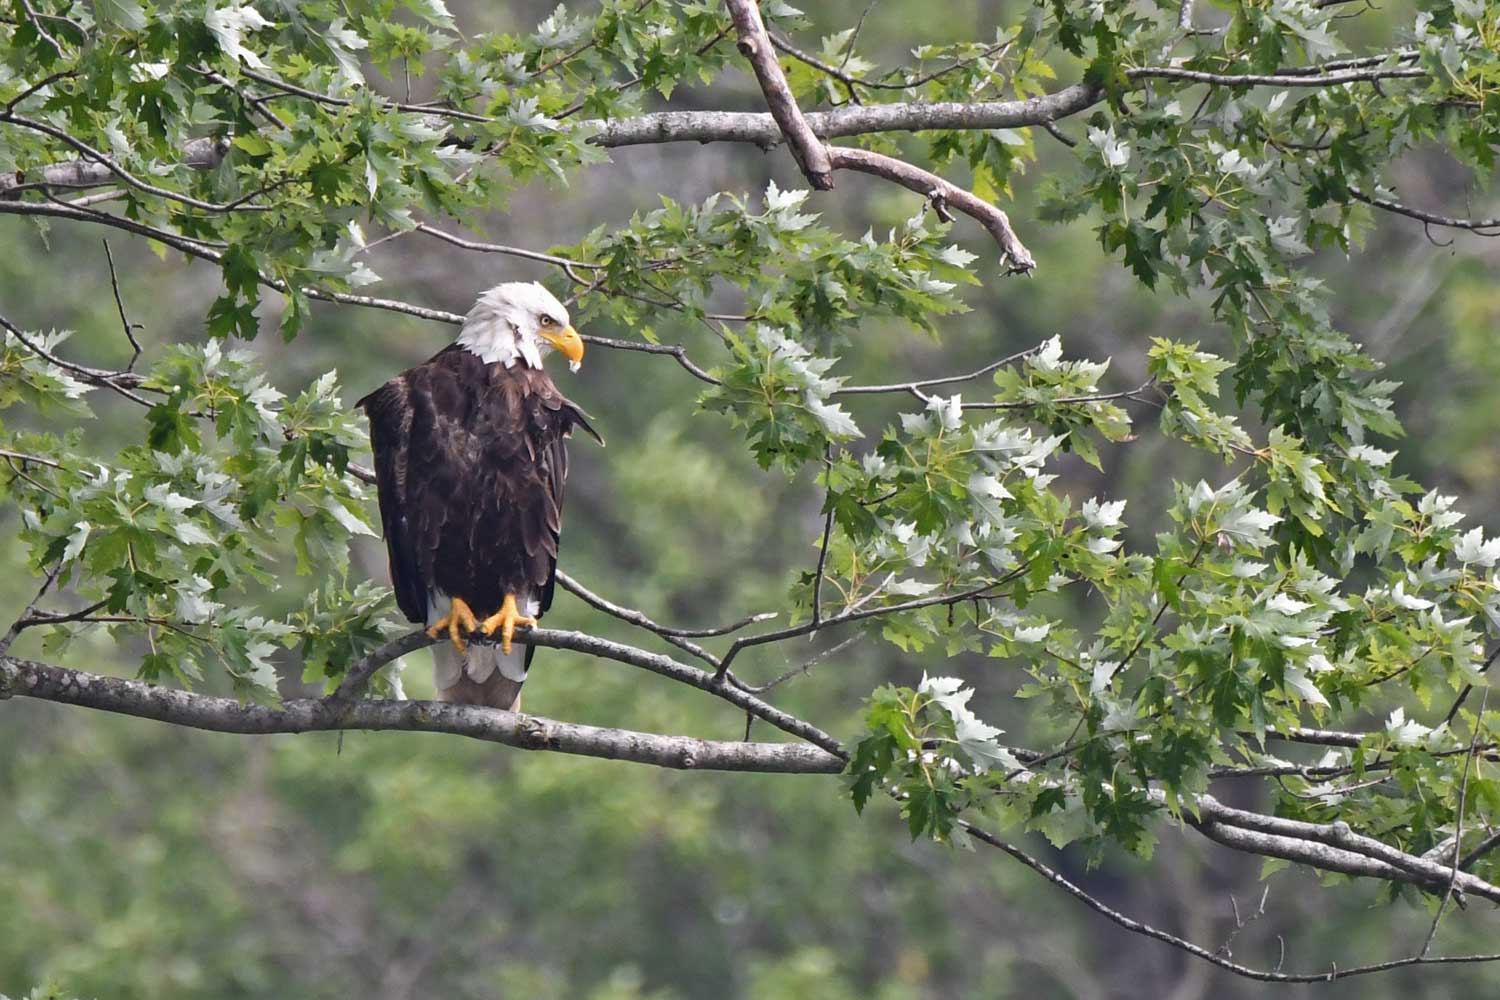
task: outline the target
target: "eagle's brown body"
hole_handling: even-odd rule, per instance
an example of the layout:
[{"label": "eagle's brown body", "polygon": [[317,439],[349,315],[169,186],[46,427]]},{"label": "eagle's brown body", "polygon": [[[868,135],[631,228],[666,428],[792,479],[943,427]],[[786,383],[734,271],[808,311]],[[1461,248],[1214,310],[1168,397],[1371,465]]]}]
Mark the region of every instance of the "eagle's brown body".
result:
[{"label": "eagle's brown body", "polygon": [[[461,598],[481,620],[499,611],[507,594],[514,595],[527,615],[539,616],[551,606],[567,463],[565,440],[576,425],[594,434],[581,410],[564,398],[545,371],[522,364],[485,363],[478,355],[455,344],[397,377],[358,402],[369,417],[381,513],[397,604],[410,621],[431,624],[453,598]],[[435,647],[440,694],[444,699],[512,708],[531,658],[530,645],[503,659],[495,646],[470,646],[465,653]]]}]

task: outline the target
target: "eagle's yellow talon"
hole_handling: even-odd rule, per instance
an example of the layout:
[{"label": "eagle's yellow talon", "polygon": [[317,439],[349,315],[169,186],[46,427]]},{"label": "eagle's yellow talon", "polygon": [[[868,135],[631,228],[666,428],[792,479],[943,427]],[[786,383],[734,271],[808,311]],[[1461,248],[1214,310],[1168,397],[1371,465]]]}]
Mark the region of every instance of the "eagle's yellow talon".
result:
[{"label": "eagle's yellow talon", "polygon": [[447,631],[450,640],[456,651],[461,654],[465,652],[467,644],[464,638],[464,632],[472,633],[478,629],[479,623],[469,606],[462,598],[455,597],[451,599],[449,612],[426,630],[428,637],[436,639],[443,631]]},{"label": "eagle's yellow talon", "polygon": [[537,624],[535,618],[520,615],[514,594],[507,594],[500,610],[482,623],[480,630],[487,636],[492,636],[498,629],[501,634],[501,645],[502,653],[508,655],[511,649],[514,632],[517,627],[532,628]]}]

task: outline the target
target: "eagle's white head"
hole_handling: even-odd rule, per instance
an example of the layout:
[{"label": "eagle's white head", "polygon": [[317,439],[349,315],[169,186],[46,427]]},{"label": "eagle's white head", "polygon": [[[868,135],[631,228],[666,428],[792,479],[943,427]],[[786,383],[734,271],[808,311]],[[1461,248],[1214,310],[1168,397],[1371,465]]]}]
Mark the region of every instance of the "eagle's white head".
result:
[{"label": "eagle's white head", "polygon": [[510,368],[519,360],[526,366],[541,369],[543,355],[554,348],[569,360],[571,370],[578,370],[584,351],[583,341],[571,325],[566,308],[540,284],[535,282],[507,282],[483,292],[469,312],[456,342],[488,363],[501,363]]}]

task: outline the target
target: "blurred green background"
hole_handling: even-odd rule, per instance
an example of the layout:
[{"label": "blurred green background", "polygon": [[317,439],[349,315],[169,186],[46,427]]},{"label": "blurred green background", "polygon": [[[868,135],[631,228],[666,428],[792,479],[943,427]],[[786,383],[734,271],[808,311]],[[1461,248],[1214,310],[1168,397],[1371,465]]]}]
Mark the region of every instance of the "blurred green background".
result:
[{"label": "blurred green background", "polygon": [[[205,734],[16,698],[0,705],[0,993],[21,995],[42,982],[79,997],[538,997],[635,998],[1252,997],[1283,990],[1237,979],[1108,923],[997,852],[912,844],[887,805],[856,818],[836,778],[671,773],[633,765],[514,751],[452,737],[364,733],[257,738]],[[699,385],[668,359],[595,349],[563,388],[596,416],[610,447],[575,441],[561,564],[600,593],[677,625],[709,624],[780,606],[790,577],[813,564],[820,497],[811,483],[760,471],[722,420],[695,411]],[[1472,524],[1500,525],[1499,244],[1468,235],[1436,247],[1416,223],[1386,220],[1353,258],[1326,254],[1309,264],[1332,286],[1335,315],[1403,384],[1400,412],[1410,434],[1397,470],[1460,497]],[[1098,247],[1087,220],[1063,229],[1034,222],[1035,180],[1064,162],[1052,138],[1037,135],[1039,155],[1007,209],[1041,264],[1035,278],[991,279],[937,342],[902,327],[871,325],[857,332],[839,371],[857,382],[965,371],[1059,333],[1070,356],[1114,357],[1108,389],[1138,385],[1149,336],[1166,335],[1228,349],[1202,302],[1149,293]],[[1264,914],[1232,940],[1237,960],[1298,970],[1379,960],[1418,948],[1431,918],[1421,904],[1380,904],[1370,886],[1333,886],[1295,869],[1259,881],[1259,862],[1166,828],[1151,863],[1112,858],[1090,871],[1083,856],[1027,845],[1111,905],[1213,948],[1234,930],[1231,896],[1248,917],[1268,886]],[[747,147],[681,145],[625,149],[566,188],[534,187],[473,228],[498,241],[541,249],[673,199],[802,185],[788,156]],[[72,328],[67,357],[102,366],[126,358],[98,231],[0,218],[0,311],[25,328]],[[719,701],[621,665],[547,649],[527,685],[527,710],[562,719],[724,739],[741,737],[745,720]],[[322,306],[295,343],[279,342],[271,300],[254,350],[289,392],[336,368],[348,402],[446,344],[452,329],[378,311]],[[866,640],[778,690],[777,702],[840,736],[855,733],[860,696],[887,679],[911,685],[924,671],[961,674],[1018,742],[1044,739],[1009,696],[1021,679],[1003,661],[914,656]],[[542,266],[475,255],[412,234],[370,252],[379,294],[463,312],[478,291],[499,281],[547,276]],[[218,274],[112,235],[131,318],[144,323],[149,359],[171,341],[200,339]],[[1064,470],[1073,494],[1129,498],[1134,542],[1148,538],[1174,479],[1225,473],[1157,433],[1144,407],[1138,440],[1105,453],[1104,475],[1070,459]],[[991,35],[1004,6],[970,0],[888,1],[870,10],[861,50],[893,64],[917,44]],[[883,229],[918,210],[919,199],[875,180],[841,174],[838,190],[808,203],[850,233]],[[1334,997],[1500,993],[1500,967],[1410,970],[1317,988]],[[1432,156],[1395,165],[1404,201],[1449,206],[1468,179]],[[560,593],[548,622],[656,647],[656,642]],[[526,28],[548,12],[542,3],[512,3],[503,13],[482,5],[452,5],[472,30]],[[99,398],[86,438],[99,453],[138,436],[137,416]],[[1496,923],[1473,909],[1445,923],[1439,950],[1494,950]],[[14,548],[0,549],[0,605],[19,613],[34,589]],[[132,663],[101,631],[73,648],[79,665],[117,673]],[[773,678],[805,652],[794,646],[737,660],[751,681]],[[664,316],[658,329],[710,363],[716,349],[709,332]],[[871,432],[908,404],[876,397],[854,411]],[[849,24],[865,6],[833,2],[808,13],[829,30]],[[405,664],[407,695],[431,696],[427,653]],[[355,552],[359,570],[385,582],[384,550],[370,543]],[[734,107],[751,85],[733,72],[723,85]],[[994,254],[973,226],[956,231],[972,251]],[[306,578],[281,582],[289,608],[311,585]],[[1363,13],[1376,36],[1396,14]],[[301,672],[288,657],[286,694]],[[630,337],[602,324],[584,332]]]}]

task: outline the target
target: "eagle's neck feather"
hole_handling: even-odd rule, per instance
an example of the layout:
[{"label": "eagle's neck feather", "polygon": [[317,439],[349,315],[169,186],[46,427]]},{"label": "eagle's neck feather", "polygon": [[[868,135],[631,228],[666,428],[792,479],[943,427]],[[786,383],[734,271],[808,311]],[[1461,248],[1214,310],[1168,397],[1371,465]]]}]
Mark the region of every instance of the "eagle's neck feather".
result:
[{"label": "eagle's neck feather", "polygon": [[519,359],[525,367],[541,368],[541,358],[537,347],[519,334],[508,320],[502,317],[487,317],[477,320],[472,314],[457,338],[458,345],[478,357],[486,364],[499,363],[510,369]]}]

